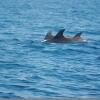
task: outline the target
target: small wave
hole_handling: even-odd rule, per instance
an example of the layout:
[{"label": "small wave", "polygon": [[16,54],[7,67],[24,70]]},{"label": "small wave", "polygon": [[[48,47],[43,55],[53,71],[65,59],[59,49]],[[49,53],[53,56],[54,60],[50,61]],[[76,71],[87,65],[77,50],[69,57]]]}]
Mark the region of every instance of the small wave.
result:
[{"label": "small wave", "polygon": [[22,97],[15,95],[17,94],[11,93],[0,92],[0,98],[4,98],[8,99],[13,98],[22,99]]}]

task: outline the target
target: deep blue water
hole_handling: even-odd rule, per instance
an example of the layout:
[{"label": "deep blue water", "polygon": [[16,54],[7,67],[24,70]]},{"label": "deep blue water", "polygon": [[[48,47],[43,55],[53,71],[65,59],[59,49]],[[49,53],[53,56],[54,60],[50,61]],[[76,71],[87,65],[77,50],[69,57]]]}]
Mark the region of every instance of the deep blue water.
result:
[{"label": "deep blue water", "polygon": [[[0,98],[23,98],[46,97],[87,97],[91,98],[100,97],[100,0],[0,0]],[[42,43],[43,38],[48,30],[52,30],[55,34],[61,28],[66,28],[65,35],[69,35],[73,36],[75,34],[80,31],[83,32],[83,37],[89,41],[86,43],[57,43],[59,44],[53,43]]]}]

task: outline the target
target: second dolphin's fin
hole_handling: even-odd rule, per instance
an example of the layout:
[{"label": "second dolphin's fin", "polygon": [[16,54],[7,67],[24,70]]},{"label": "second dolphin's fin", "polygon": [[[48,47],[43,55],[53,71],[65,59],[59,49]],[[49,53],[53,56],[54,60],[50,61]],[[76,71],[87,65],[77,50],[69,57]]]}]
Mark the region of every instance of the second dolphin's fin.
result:
[{"label": "second dolphin's fin", "polygon": [[65,30],[66,29],[61,29],[56,35],[55,37],[54,35],[54,39],[58,39],[64,37],[63,34]]},{"label": "second dolphin's fin", "polygon": [[72,38],[77,39],[81,38],[82,33],[80,33],[82,32],[78,33]]}]

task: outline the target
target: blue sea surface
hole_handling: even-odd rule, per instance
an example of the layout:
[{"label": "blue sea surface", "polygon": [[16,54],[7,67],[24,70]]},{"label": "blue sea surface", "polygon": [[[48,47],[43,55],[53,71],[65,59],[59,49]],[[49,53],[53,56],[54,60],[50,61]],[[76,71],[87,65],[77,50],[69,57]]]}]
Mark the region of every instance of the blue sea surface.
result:
[{"label": "blue sea surface", "polygon": [[[70,97],[93,98],[100,98],[100,0],[0,0],[0,98],[24,98],[47,97],[64,97],[66,98]],[[44,43],[42,42],[45,35],[49,30],[52,30],[54,34],[58,32],[62,28],[66,29],[64,35],[68,35],[73,36],[78,32],[83,32],[82,37],[89,41],[86,43]]]}]

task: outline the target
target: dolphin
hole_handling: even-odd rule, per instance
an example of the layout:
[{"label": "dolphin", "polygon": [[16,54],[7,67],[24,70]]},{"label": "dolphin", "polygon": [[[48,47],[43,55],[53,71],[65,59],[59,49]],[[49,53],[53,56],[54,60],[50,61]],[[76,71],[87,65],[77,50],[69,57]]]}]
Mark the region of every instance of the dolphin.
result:
[{"label": "dolphin", "polygon": [[47,33],[44,39],[45,42],[58,43],[71,42],[83,42],[85,40],[81,37],[82,33],[83,32],[78,33],[74,36],[65,36],[63,35],[65,30],[66,29],[63,29],[59,30],[59,31],[55,36],[51,34],[53,33],[50,31]]}]

